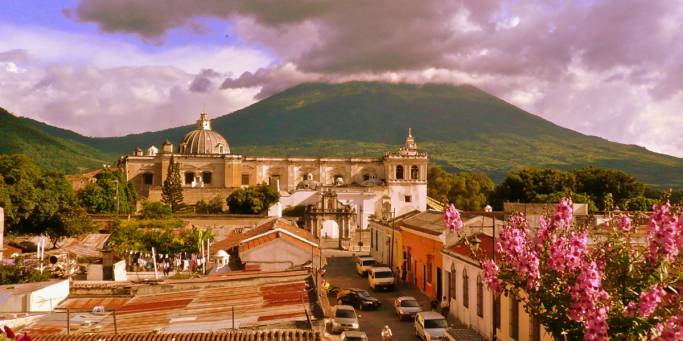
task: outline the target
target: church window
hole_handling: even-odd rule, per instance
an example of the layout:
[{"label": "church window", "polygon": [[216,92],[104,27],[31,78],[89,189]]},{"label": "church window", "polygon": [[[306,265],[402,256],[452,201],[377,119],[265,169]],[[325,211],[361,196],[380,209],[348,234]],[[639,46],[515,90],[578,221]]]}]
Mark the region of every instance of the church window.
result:
[{"label": "church window", "polygon": [[404,170],[403,166],[399,165],[397,166],[396,167],[396,179],[404,179]]},{"label": "church window", "polygon": [[241,185],[248,186],[249,184],[249,174],[242,174],[241,179]]},{"label": "church window", "polygon": [[412,201],[412,197],[410,195],[406,195],[404,198],[404,200],[406,203],[410,203]]},{"label": "church window", "polygon": [[411,179],[416,180],[419,178],[419,170],[418,166],[414,165],[411,168]]},{"label": "church window", "polygon": [[195,173],[193,172],[186,172],[185,175],[185,184],[189,185],[196,180],[195,179]]},{"label": "church window", "polygon": [[143,181],[145,185],[151,185],[153,184],[153,180],[154,176],[152,173],[144,173],[143,176]]},{"label": "church window", "polygon": [[210,172],[203,172],[202,175],[202,182],[205,184],[211,184],[212,177],[212,173]]},{"label": "church window", "polygon": [[477,282],[477,314],[479,317],[483,317],[483,285],[482,278],[478,275]]}]

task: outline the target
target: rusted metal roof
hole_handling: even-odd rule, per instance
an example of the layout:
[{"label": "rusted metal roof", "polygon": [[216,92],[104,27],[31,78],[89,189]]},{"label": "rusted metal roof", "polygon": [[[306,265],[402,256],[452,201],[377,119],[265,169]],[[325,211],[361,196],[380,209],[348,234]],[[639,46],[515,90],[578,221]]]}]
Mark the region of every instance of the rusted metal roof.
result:
[{"label": "rusted metal roof", "polygon": [[[308,241],[312,243],[317,243],[317,240],[313,237],[311,233],[298,227],[298,226],[286,219],[282,218],[277,218],[269,220],[262,224],[252,229],[242,233],[235,232],[223,240],[222,240],[211,245],[212,249],[219,250],[219,249],[226,250],[239,246],[242,242],[248,239],[253,238],[266,233],[272,230],[279,229],[287,231],[300,238]],[[255,244],[261,243],[269,240],[265,240],[263,241],[257,241]]]},{"label": "rusted metal roof", "polygon": [[[71,298],[64,302],[52,316],[38,321],[27,328],[31,335],[37,336],[47,334],[66,334],[66,308],[71,308],[70,333],[77,335],[95,334],[102,335],[113,334],[115,330],[119,333],[150,333],[156,331],[160,333],[195,332],[199,333],[216,332],[231,329],[233,325],[232,315],[234,310],[234,326],[238,328],[255,328],[276,324],[281,327],[307,320],[307,311],[311,310],[313,297],[307,292],[307,273],[300,271],[265,273],[257,275],[241,273],[223,277],[216,277],[184,281],[168,281],[162,286],[149,286],[135,297],[121,297],[111,296]],[[97,314],[91,313],[94,306],[104,306],[107,312]],[[114,322],[114,314],[111,310],[115,310],[116,326]]]},{"label": "rusted metal roof", "polygon": [[239,330],[211,333],[188,333],[156,334],[152,333],[146,334],[131,334],[105,335],[54,335],[33,337],[37,341],[239,341],[274,341],[278,340],[305,341],[317,341],[321,340],[321,336],[319,332],[297,329],[272,329],[268,330]]}]

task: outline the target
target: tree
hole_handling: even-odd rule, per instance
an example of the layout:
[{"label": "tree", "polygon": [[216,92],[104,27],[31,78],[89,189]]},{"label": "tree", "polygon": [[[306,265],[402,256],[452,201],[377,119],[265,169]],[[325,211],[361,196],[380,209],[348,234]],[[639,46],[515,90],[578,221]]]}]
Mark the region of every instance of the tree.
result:
[{"label": "tree", "polygon": [[270,186],[266,184],[259,184],[261,185],[252,186],[245,188],[240,188],[231,193],[226,200],[231,213],[248,214],[257,214],[265,212],[271,205],[277,203],[279,199],[279,194]]},{"label": "tree", "polygon": [[167,177],[164,181],[162,189],[162,202],[171,207],[172,212],[176,212],[182,208],[183,204],[183,193],[180,171],[180,164],[175,162],[174,158],[172,155],[168,168],[168,173]]},{"label": "tree", "polygon": [[[654,339],[679,340],[683,337],[683,305],[679,292],[683,277],[680,266],[683,261],[683,207],[673,207],[667,202],[655,206],[649,219],[647,241],[641,242],[631,217],[623,214],[607,215],[610,219],[606,225],[591,229],[573,223],[571,199],[563,198],[557,206],[553,217],[541,217],[539,230],[531,232],[524,215],[513,215],[499,233],[495,247],[496,261],[486,258],[461,234],[462,239],[482,265],[486,284],[495,295],[512,295],[524,303],[525,310],[537,319],[556,340]],[[452,205],[444,214],[444,221],[449,229],[462,233],[462,225],[457,210]]]},{"label": "tree", "polygon": [[59,241],[60,241],[64,238],[77,236],[94,231],[95,227],[91,219],[88,215],[85,209],[79,206],[75,206],[65,207],[61,209],[49,219],[45,232],[49,238],[54,248],[56,248]]},{"label": "tree", "polygon": [[472,211],[481,210],[488,204],[490,195],[493,193],[495,185],[492,180],[484,173],[460,172],[454,175],[452,185],[447,195],[448,201],[463,209]]},{"label": "tree", "polygon": [[136,208],[136,192],[132,184],[127,183],[125,176],[120,170],[115,170],[103,169],[96,177],[96,181],[87,185],[86,187],[78,192],[79,203],[90,213],[134,213]]},{"label": "tree", "polygon": [[444,202],[448,200],[448,194],[451,189],[453,185],[453,174],[445,171],[443,168],[437,166],[429,168],[427,177],[428,191],[428,196],[437,200],[444,201]]},{"label": "tree", "polygon": [[574,191],[578,193],[586,193],[597,206],[600,211],[606,209],[602,204],[602,199],[607,193],[611,193],[615,204],[622,209],[627,209],[628,202],[634,198],[643,197],[645,190],[645,186],[634,177],[618,170],[592,167],[578,170],[574,172],[576,179],[576,186]]},{"label": "tree", "polygon": [[143,203],[141,215],[143,219],[161,219],[170,218],[172,215],[172,211],[170,207],[160,202],[146,202]]},{"label": "tree", "polygon": [[520,170],[510,172],[503,182],[496,187],[495,192],[495,201],[498,207],[502,207],[502,202],[506,201],[513,202],[541,203],[560,195],[565,195],[574,191],[576,184],[575,176],[569,172],[553,169],[524,168]]},{"label": "tree", "polygon": [[219,196],[215,196],[217,197],[212,198],[208,203],[203,200],[198,201],[195,205],[195,212],[202,214],[214,214],[223,212],[223,204],[224,200]]}]

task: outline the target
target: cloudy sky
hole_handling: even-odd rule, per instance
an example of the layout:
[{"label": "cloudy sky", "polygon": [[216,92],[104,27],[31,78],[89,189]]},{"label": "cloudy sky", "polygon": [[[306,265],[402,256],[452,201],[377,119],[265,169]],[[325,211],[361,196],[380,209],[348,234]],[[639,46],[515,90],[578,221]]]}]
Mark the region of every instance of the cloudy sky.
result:
[{"label": "cloudy sky", "polygon": [[624,143],[638,144],[659,152],[683,157],[683,1],[633,0],[520,1],[466,0],[443,1],[415,0],[357,1],[290,0],[198,1],[174,0],[25,0],[0,3],[0,105],[14,113],[94,136],[107,136],[167,128],[195,121],[198,111],[205,110],[215,115],[224,115],[292,85],[307,81],[383,80],[397,82],[470,83],[560,125],[585,133]]}]

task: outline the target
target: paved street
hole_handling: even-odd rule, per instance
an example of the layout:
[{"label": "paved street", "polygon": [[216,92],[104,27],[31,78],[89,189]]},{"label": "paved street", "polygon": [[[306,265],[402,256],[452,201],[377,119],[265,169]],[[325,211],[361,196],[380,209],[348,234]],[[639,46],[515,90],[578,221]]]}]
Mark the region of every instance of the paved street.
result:
[{"label": "paved street", "polygon": [[[325,276],[328,281],[333,285],[343,288],[357,288],[366,289],[373,296],[381,300],[382,305],[377,311],[356,311],[360,316],[360,326],[361,330],[366,332],[370,340],[381,340],[380,335],[382,329],[387,323],[392,330],[394,336],[393,340],[416,340],[412,321],[399,321],[395,315],[393,309],[393,302],[396,297],[403,296],[413,296],[419,301],[424,310],[429,310],[429,298],[421,293],[416,289],[400,287],[394,291],[384,292],[373,292],[370,288],[368,284],[367,278],[362,278],[355,272],[355,268],[351,257],[346,256],[342,257],[328,254],[328,270]],[[333,304],[337,300],[330,296],[330,303]],[[333,335],[330,339],[335,340],[339,338]]]}]

